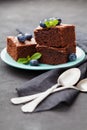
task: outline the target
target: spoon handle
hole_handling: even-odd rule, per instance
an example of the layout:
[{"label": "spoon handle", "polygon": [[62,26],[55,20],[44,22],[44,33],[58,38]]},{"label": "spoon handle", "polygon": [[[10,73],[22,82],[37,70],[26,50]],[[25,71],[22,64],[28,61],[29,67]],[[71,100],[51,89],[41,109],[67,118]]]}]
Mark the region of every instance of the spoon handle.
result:
[{"label": "spoon handle", "polygon": [[[12,98],[11,101],[12,103],[16,105],[19,104],[23,103],[28,102],[35,99],[36,98],[42,95],[44,92],[41,92],[39,93],[27,96],[21,97]],[[56,84],[57,86],[58,88],[58,84]],[[47,90],[46,89],[46,91],[47,91]]]},{"label": "spoon handle", "polygon": [[[23,112],[33,112],[40,102],[44,100],[45,98],[53,92],[61,91],[62,90],[69,88],[73,88],[78,90],[76,87],[72,86],[69,87],[65,86],[64,87],[56,88],[58,89],[54,88],[51,88],[46,91],[40,96],[38,97],[34,100],[22,106],[22,108],[21,108]],[[57,84],[54,86],[57,87]]]},{"label": "spoon handle", "polygon": [[33,100],[41,95],[43,92],[41,92],[39,93],[27,96],[20,97],[12,98],[11,97],[11,102],[16,105],[19,104],[31,101],[32,100]]},{"label": "spoon handle", "polygon": [[36,107],[37,107],[40,102],[44,100],[47,96],[51,94],[53,90],[57,88],[58,84],[53,85],[50,89],[49,89],[42,93],[41,96],[38,97],[34,100],[22,106],[22,108],[21,108],[23,112],[33,112]]}]

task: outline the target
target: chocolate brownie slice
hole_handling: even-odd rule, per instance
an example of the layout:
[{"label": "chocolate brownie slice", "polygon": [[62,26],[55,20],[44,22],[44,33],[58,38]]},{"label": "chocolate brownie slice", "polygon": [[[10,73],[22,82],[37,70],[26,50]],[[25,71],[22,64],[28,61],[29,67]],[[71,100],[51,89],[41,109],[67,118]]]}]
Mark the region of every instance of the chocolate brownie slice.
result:
[{"label": "chocolate brownie slice", "polygon": [[36,52],[36,43],[33,37],[31,40],[31,41],[26,40],[25,43],[22,43],[18,41],[17,37],[12,36],[8,36],[7,39],[7,51],[10,56],[15,60],[17,61],[19,58],[23,58],[28,56],[29,55],[30,56],[34,53]]},{"label": "chocolate brownie slice", "polygon": [[44,28],[40,27],[40,26],[35,29],[34,31],[35,39],[37,43],[37,44],[42,45],[54,47],[57,47],[61,48],[59,47],[64,47],[68,45],[70,43],[71,45],[75,45],[76,43],[75,44],[76,39],[75,34],[75,26],[70,24],[61,24],[61,25],[49,28]]},{"label": "chocolate brownie slice", "polygon": [[69,51],[68,53],[67,50],[69,48],[64,47],[66,48],[58,48],[43,46],[37,45],[36,47],[37,51],[41,53],[42,55],[41,59],[40,57],[40,62],[42,63],[54,65],[66,63],[68,60]]}]

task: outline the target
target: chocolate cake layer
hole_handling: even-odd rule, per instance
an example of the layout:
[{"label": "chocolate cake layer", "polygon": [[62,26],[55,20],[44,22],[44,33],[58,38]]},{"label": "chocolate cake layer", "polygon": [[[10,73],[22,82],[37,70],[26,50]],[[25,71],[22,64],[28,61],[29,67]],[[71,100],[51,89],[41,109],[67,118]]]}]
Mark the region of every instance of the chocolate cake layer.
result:
[{"label": "chocolate cake layer", "polygon": [[76,51],[75,47],[71,49],[73,50],[72,51],[67,48],[69,47],[62,48],[58,48],[43,46],[37,45],[36,47],[37,51],[41,53],[42,55],[41,59],[40,57],[40,62],[42,63],[55,65],[60,64],[66,63],[68,60],[68,58],[69,54]]},{"label": "chocolate cake layer", "polygon": [[76,41],[75,34],[75,26],[73,25],[66,24],[62,24],[60,25],[55,27],[47,28],[43,28],[39,26],[40,27],[37,27],[34,31],[35,39],[37,43],[37,44],[42,45],[56,47],[64,47],[68,45],[68,43],[71,43],[73,45],[77,44],[74,42]]},{"label": "chocolate cake layer", "polygon": [[19,42],[17,38],[12,36],[8,36],[10,37],[7,37],[7,51],[10,56],[15,60],[16,60],[17,62],[18,58],[23,58],[28,56],[29,55],[30,56],[34,53],[36,52],[36,48],[34,47],[36,47],[36,43],[34,39],[32,37],[31,41],[27,41],[29,40],[25,41],[25,43],[23,43]]}]

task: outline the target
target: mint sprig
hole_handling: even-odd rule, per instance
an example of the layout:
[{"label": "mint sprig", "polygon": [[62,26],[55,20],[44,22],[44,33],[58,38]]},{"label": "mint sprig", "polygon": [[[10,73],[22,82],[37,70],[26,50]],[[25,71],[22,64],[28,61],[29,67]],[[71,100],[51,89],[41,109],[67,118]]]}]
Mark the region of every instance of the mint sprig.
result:
[{"label": "mint sprig", "polygon": [[23,64],[27,64],[31,61],[29,60],[37,60],[41,58],[42,54],[38,52],[34,53],[31,57],[29,56],[28,56],[25,58],[19,58],[17,61],[18,63]]},{"label": "mint sprig", "polygon": [[58,24],[58,20],[56,19],[50,19],[52,20],[47,20],[44,22],[47,28],[54,27]]},{"label": "mint sprig", "polygon": [[16,61],[19,63],[23,64],[27,64],[30,60],[30,56],[25,57],[27,58],[20,58]]},{"label": "mint sprig", "polygon": [[30,58],[30,60],[34,60],[32,59],[36,60],[40,59],[42,55],[41,53],[37,52],[33,54]]}]

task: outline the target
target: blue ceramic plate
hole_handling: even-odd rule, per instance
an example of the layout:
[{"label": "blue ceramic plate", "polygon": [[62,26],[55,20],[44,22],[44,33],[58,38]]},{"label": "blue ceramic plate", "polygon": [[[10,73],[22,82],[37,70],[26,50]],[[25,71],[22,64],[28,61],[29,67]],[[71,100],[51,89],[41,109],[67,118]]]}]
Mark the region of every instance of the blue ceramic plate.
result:
[{"label": "blue ceramic plate", "polygon": [[10,57],[10,56],[7,52],[5,47],[1,52],[1,59],[7,64],[13,67],[20,68],[20,69],[35,70],[49,70],[53,69],[60,68],[70,67],[75,65],[81,62],[85,57],[85,53],[81,48],[77,47],[76,46],[76,51],[77,59],[75,61],[69,62],[63,64],[55,65],[41,64],[38,66],[30,66],[28,63],[27,65],[18,63]]}]

